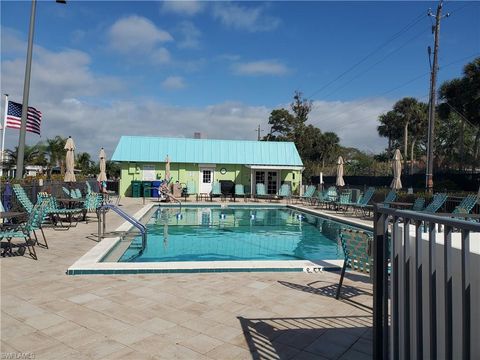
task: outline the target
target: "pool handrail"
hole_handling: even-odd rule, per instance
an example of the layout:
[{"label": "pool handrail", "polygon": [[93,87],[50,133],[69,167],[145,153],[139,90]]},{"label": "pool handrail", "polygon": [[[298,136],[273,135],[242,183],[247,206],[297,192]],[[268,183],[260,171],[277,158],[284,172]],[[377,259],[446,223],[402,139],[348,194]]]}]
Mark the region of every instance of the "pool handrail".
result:
[{"label": "pool handrail", "polygon": [[[111,209],[121,217],[130,223],[140,231],[142,238],[142,252],[146,246],[146,239],[147,231],[146,227],[137,220],[128,214],[117,206],[112,204],[104,204],[99,207],[99,211],[103,214],[104,219],[105,217],[105,209]],[[103,235],[105,232],[105,221],[103,221],[103,229],[101,226],[102,221],[99,215],[98,230],[98,236],[100,241],[101,233],[101,227],[103,230]]]}]

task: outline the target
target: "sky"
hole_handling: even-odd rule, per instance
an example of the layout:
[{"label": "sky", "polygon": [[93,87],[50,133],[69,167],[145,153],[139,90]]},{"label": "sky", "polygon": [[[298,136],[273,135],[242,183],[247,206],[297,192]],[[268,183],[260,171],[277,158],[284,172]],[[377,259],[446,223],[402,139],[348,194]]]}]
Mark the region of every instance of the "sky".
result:
[{"label": "sky", "polygon": [[[261,126],[263,136],[269,131],[268,118],[272,110],[289,106],[295,91],[299,91],[314,104],[308,122],[325,131],[336,131],[343,146],[354,146],[371,153],[383,151],[387,141],[377,135],[378,116],[389,110],[396,101],[406,96],[412,96],[424,102],[428,102],[429,74],[428,46],[433,46],[432,26],[434,19],[426,15],[430,7],[434,12],[438,2],[322,2],[244,2],[222,2],[181,1],[171,2],[109,1],[69,1],[64,5],[51,0],[37,3],[29,105],[42,111],[42,137],[27,133],[28,145],[57,135],[74,137],[78,152],[89,152],[95,159],[101,146],[111,155],[121,135],[191,137],[197,131],[207,138],[255,140],[257,125]],[[446,1],[443,9],[452,15],[441,20],[438,83],[461,76],[463,65],[480,55],[480,2]],[[27,1],[1,1],[1,92],[17,103],[22,101],[25,64],[31,3]],[[18,144],[18,130],[8,129],[6,133],[6,148],[12,148]]]}]

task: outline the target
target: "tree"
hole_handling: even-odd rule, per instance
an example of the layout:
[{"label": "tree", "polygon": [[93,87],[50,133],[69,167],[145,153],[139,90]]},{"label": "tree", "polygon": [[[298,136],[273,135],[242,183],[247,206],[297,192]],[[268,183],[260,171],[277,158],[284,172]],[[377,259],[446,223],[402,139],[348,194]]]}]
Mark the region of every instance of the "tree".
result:
[{"label": "tree", "polygon": [[50,176],[53,167],[58,166],[60,167],[60,171],[63,176],[65,168],[65,149],[64,149],[67,139],[57,135],[54,139],[47,139],[45,144],[46,152],[49,158],[48,165],[48,175]]},{"label": "tree", "polygon": [[82,153],[77,154],[76,164],[77,168],[81,170],[83,175],[87,176],[92,174],[92,167],[96,164],[91,159],[91,157],[89,153],[84,152]]},{"label": "tree", "polygon": [[[25,174],[25,166],[30,165],[46,165],[46,160],[45,155],[41,144],[37,144],[32,146],[25,145],[24,156],[24,167],[23,171]],[[5,167],[8,169],[14,168],[17,163],[18,153],[18,147],[15,147],[15,150],[6,149],[7,157],[8,161],[5,161]]]},{"label": "tree", "polygon": [[474,142],[472,149],[473,156],[472,167],[472,171],[478,164],[480,141],[480,56],[464,66],[463,73],[463,77],[444,82],[440,87],[439,92],[439,98],[444,101],[438,107],[438,112],[446,127],[454,120],[451,115],[455,113],[460,119],[460,132],[458,142],[459,142],[460,162],[462,163],[467,155],[465,144],[469,142],[465,133],[466,129],[465,127],[466,123],[475,128]]}]

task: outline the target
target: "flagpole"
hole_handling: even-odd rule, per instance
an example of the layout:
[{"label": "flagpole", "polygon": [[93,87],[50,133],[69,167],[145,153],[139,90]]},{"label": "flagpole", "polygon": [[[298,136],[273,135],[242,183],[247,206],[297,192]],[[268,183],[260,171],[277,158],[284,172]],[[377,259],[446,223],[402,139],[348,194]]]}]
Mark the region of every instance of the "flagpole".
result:
[{"label": "flagpole", "polygon": [[5,138],[6,127],[7,123],[8,105],[8,94],[5,94],[5,104],[3,121],[2,128],[2,140],[1,144],[0,163],[0,176],[3,176],[4,158]]}]

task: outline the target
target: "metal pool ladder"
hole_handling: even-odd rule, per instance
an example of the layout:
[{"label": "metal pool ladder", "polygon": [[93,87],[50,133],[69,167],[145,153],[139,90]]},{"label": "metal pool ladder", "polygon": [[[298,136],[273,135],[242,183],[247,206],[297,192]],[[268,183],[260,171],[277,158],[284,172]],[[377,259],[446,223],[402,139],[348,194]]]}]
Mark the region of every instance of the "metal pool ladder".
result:
[{"label": "metal pool ladder", "polygon": [[130,223],[140,231],[142,238],[142,253],[146,246],[146,239],[147,231],[146,227],[137,220],[118,207],[118,206],[111,204],[104,204],[98,208],[99,213],[98,220],[98,240],[100,241],[103,236],[104,238],[105,230],[106,226],[105,217],[106,210],[111,209],[121,217]]}]

